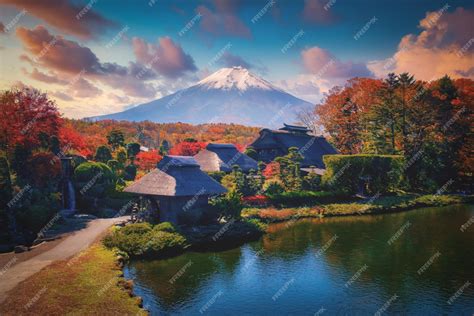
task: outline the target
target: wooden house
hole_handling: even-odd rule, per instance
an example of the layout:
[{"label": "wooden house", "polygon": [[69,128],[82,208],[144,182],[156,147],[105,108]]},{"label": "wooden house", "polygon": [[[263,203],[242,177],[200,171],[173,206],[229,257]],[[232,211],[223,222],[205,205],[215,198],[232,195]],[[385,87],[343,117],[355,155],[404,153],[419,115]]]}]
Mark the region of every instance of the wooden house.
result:
[{"label": "wooden house", "polygon": [[310,130],[305,127],[284,124],[284,127],[277,130],[263,129],[260,131],[260,135],[250,146],[255,149],[258,155],[258,161],[262,161],[267,163],[272,161],[277,157],[287,155],[289,147],[296,147],[303,156],[303,160],[301,166],[303,171],[312,170],[317,170],[317,173],[322,173],[325,168],[322,158],[324,155],[337,154],[337,150],[322,136],[315,136],[310,134]]},{"label": "wooden house", "polygon": [[209,213],[208,201],[209,197],[225,193],[228,190],[201,170],[199,165],[193,157],[177,156],[165,156],[160,162],[156,168],[126,188],[124,191],[136,194],[147,200],[151,212],[156,221],[167,221],[177,224],[185,224],[198,223],[205,217],[211,217],[214,215]]}]

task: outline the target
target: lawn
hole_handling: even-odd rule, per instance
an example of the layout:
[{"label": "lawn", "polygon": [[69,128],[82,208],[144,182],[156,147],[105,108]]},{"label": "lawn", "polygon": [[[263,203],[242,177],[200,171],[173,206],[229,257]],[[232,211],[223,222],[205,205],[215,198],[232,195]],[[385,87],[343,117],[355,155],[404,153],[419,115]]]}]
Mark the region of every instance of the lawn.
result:
[{"label": "lawn", "polygon": [[387,196],[375,197],[366,201],[355,202],[351,203],[324,203],[314,206],[310,206],[287,208],[278,208],[274,207],[264,208],[245,208],[242,212],[242,217],[257,219],[267,223],[276,222],[308,217],[340,216],[370,214],[376,214],[393,212],[406,210],[423,207],[451,205],[451,204],[470,203],[474,202],[474,196],[442,195],[421,195],[408,194],[397,196]]},{"label": "lawn", "polygon": [[11,291],[9,296],[0,308],[0,315],[63,315],[67,314],[82,315],[146,315],[145,311],[139,308],[140,298],[130,296],[131,288],[129,283],[122,278],[122,272],[116,261],[116,254],[100,244],[96,244],[69,260],[57,262],[45,268],[30,278],[21,283]]}]

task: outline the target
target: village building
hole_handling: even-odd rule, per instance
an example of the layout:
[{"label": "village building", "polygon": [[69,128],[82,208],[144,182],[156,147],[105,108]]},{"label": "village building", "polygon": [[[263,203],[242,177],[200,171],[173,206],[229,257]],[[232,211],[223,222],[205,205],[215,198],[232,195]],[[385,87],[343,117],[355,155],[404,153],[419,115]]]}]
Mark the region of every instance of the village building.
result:
[{"label": "village building", "polygon": [[227,172],[231,172],[234,165],[238,165],[243,172],[247,173],[251,170],[257,171],[259,163],[245,154],[238,151],[234,144],[219,144],[211,143],[206,146],[207,147],[194,156],[194,157],[201,167],[201,170],[208,172],[215,172],[220,171]]},{"label": "village building", "polygon": [[209,197],[219,195],[226,192],[228,190],[201,170],[199,165],[193,157],[177,156],[165,156],[159,163],[156,168],[126,188],[123,191],[139,195],[141,199],[146,201],[146,207],[149,212],[151,219],[162,222],[167,221],[176,224],[194,224],[216,216],[210,213],[211,209],[208,204]]},{"label": "village building", "polygon": [[299,152],[303,157],[301,164],[301,170],[307,172],[314,172],[321,175],[324,171],[325,167],[322,159],[324,155],[337,154],[337,150],[322,136],[315,136],[310,134],[311,131],[305,127],[284,124],[284,127],[277,130],[272,130],[265,128],[260,131],[260,136],[250,145],[257,153],[258,157],[257,161],[262,161],[267,163],[272,161],[277,157],[283,156],[287,154],[289,148],[294,147],[298,148]]}]

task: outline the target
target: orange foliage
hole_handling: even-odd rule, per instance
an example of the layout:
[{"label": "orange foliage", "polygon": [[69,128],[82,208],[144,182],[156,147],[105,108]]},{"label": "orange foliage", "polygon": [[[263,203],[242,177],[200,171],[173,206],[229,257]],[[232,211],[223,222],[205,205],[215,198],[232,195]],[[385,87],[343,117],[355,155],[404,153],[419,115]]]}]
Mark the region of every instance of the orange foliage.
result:
[{"label": "orange foliage", "polygon": [[149,171],[155,168],[158,162],[161,161],[162,157],[156,150],[152,150],[147,152],[141,151],[143,152],[138,153],[135,159],[135,163],[137,166],[139,170],[148,171]]},{"label": "orange foliage", "polygon": [[200,150],[206,147],[206,143],[202,142],[181,142],[176,145],[170,149],[170,154],[172,155],[189,156],[193,156],[197,154]]}]

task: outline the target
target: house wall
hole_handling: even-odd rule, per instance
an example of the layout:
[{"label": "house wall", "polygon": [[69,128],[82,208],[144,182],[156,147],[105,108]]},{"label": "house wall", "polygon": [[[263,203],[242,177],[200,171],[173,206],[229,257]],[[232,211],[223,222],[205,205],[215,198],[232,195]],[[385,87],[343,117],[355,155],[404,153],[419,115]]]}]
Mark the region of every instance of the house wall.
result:
[{"label": "house wall", "polygon": [[164,196],[156,197],[156,201],[158,202],[159,210],[159,217],[161,222],[168,221],[175,224],[196,224],[204,220],[204,217],[213,216],[209,213],[211,209],[208,203],[208,195],[200,195],[198,196],[182,196],[178,197],[172,196]]}]

